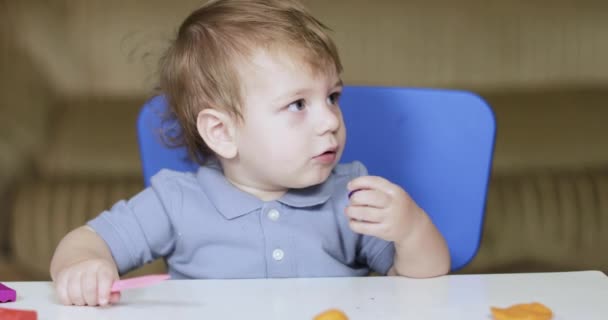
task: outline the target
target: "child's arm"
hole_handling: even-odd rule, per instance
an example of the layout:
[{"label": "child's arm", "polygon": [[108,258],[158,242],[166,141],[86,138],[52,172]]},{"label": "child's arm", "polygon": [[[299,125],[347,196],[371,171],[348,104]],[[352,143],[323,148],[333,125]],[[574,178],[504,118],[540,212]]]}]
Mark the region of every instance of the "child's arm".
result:
[{"label": "child's arm", "polygon": [[57,293],[61,302],[67,305],[104,305],[117,302],[121,296],[116,293],[110,293],[112,283],[119,279],[117,268],[110,251],[104,240],[88,226],[83,226],[72,231],[63,238],[56,249],[50,265],[50,272],[56,288]]},{"label": "child's arm", "polygon": [[450,258],[448,249],[444,239],[432,222],[428,216],[422,209],[418,208],[419,221],[413,223],[413,229],[410,235],[401,241],[395,241],[395,254],[393,267],[389,271],[388,275],[399,275],[417,278],[430,277],[444,275],[448,273],[450,269]]},{"label": "child's arm", "polygon": [[358,233],[375,236],[385,240],[394,242],[396,251],[393,266],[389,271],[389,275],[399,275],[417,278],[432,277],[447,274],[450,268],[450,258],[448,249],[445,241],[428,216],[402,188],[380,177],[370,176],[362,176],[351,181],[347,186],[350,191],[358,190],[350,196],[350,204],[346,209],[346,213],[350,220],[350,226],[352,230]]}]

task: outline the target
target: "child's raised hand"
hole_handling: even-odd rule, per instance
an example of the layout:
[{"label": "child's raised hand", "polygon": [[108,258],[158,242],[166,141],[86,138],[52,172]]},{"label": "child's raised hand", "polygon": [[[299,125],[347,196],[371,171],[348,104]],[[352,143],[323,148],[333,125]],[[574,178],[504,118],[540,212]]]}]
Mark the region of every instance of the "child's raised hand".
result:
[{"label": "child's raised hand", "polygon": [[347,184],[350,196],[350,204],[345,209],[345,213],[350,219],[350,227],[355,232],[378,237],[387,241],[399,242],[404,241],[416,226],[424,212],[401,187],[381,177],[375,176],[363,176],[354,179]]},{"label": "child's raised hand", "polygon": [[120,300],[120,293],[111,293],[111,289],[113,282],[119,280],[119,276],[115,265],[107,260],[101,259],[88,259],[71,264],[59,272],[55,281],[55,287],[61,303],[68,305],[89,306],[104,305],[116,303]]}]

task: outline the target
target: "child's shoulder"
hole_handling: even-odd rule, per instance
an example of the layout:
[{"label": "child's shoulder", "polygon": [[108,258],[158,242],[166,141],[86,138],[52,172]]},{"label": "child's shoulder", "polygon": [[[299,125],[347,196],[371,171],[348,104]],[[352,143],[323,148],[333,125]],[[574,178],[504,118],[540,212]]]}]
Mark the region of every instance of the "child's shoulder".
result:
[{"label": "child's shoulder", "polygon": [[161,200],[165,205],[172,208],[176,208],[184,204],[183,203],[184,199],[198,198],[201,192],[201,188],[197,177],[198,171],[192,172],[185,172],[167,169],[163,169],[151,177],[149,189],[153,191]]},{"label": "child's shoulder", "polygon": [[189,172],[179,171],[168,169],[161,169],[160,171],[153,176],[152,176],[151,180],[185,180],[194,179],[195,177],[196,172]]},{"label": "child's shoulder", "polygon": [[185,172],[167,169],[162,169],[157,173],[151,177],[150,181],[152,186],[154,187],[172,185],[187,185],[196,184],[197,179],[196,176],[197,172]]}]

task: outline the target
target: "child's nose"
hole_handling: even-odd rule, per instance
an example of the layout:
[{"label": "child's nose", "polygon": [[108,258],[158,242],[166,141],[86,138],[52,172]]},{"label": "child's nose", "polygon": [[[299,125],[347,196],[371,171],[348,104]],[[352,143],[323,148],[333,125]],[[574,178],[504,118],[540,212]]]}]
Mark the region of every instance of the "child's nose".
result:
[{"label": "child's nose", "polygon": [[319,116],[318,127],[317,125],[318,134],[322,135],[328,132],[335,132],[340,128],[341,124],[341,114],[339,108],[335,106],[323,106],[322,108],[318,108],[321,110]]}]

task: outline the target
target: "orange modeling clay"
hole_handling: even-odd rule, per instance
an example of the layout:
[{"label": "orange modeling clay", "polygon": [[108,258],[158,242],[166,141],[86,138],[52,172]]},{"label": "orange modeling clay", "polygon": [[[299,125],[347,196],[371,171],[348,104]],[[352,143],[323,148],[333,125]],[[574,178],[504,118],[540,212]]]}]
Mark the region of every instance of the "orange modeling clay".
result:
[{"label": "orange modeling clay", "polygon": [[553,316],[553,312],[547,307],[540,303],[535,302],[531,303],[523,304],[518,304],[511,306],[507,308],[501,308],[491,307],[491,310],[494,320],[550,320]]},{"label": "orange modeling clay", "polygon": [[37,312],[33,310],[23,310],[3,308],[0,308],[0,319],[5,320],[37,320]]},{"label": "orange modeling clay", "polygon": [[335,309],[332,309],[325,311],[315,317],[314,320],[348,320],[348,318],[342,311]]}]

